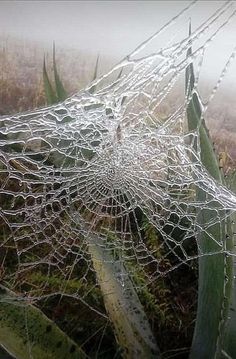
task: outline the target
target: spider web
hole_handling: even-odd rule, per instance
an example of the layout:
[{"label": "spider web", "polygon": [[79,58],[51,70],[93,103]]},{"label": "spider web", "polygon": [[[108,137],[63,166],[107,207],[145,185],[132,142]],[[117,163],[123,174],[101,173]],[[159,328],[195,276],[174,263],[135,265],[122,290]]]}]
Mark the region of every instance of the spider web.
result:
[{"label": "spider web", "polygon": [[[199,76],[205,51],[219,33],[232,21],[235,11],[232,2],[226,2],[189,36],[183,35],[180,24],[186,24],[191,4],[177,16],[110,71],[83,90],[67,99],[63,103],[22,114],[0,118],[0,223],[3,235],[1,241],[2,257],[7,265],[3,277],[4,284],[26,299],[35,300],[59,294],[75,297],[85,302],[88,292],[98,283],[93,263],[97,248],[101,248],[103,261],[117,266],[117,279],[125,288],[126,278],[133,278],[138,267],[149,283],[183,265],[187,265],[200,256],[222,253],[232,254],[226,248],[226,237],[216,239],[211,233],[212,228],[225,222],[236,208],[236,196],[211,177],[201,162],[200,143],[201,122],[193,132],[187,129],[187,109],[194,93],[201,103],[202,120],[235,54],[231,55],[207,101],[202,103],[197,91]],[[194,89],[184,94],[184,72],[191,62],[197,63]],[[163,115],[163,109],[177,86],[183,86],[182,96],[168,114]],[[207,253],[198,239],[202,233],[208,234],[210,241],[215,242],[215,250]],[[164,46],[158,45],[162,35],[173,25],[180,29],[178,33],[163,40]],[[58,274],[62,280],[52,291],[49,278]],[[75,278],[81,282],[76,288],[68,288],[67,283]],[[155,245],[148,240],[147,231],[153,231],[156,239]],[[194,48],[192,55],[185,58],[190,45]],[[205,197],[201,199],[196,193],[204,193]],[[48,279],[43,281],[39,280],[42,275]]]}]

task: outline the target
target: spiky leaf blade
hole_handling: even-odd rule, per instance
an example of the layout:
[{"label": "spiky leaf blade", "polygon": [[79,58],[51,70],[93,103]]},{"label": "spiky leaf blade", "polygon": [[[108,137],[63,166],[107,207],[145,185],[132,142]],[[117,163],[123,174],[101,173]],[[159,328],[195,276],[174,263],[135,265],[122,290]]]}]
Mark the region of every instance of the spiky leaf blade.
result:
[{"label": "spiky leaf blade", "polygon": [[[232,291],[230,301],[229,317],[226,324],[226,328],[223,343],[223,353],[226,353],[226,357],[236,358],[236,257],[233,260],[233,273],[234,277],[232,285]],[[230,235],[231,233],[233,240],[234,254],[236,255],[236,239],[235,235],[236,231],[236,214],[234,213],[231,218],[229,225],[232,226]],[[236,194],[236,171],[232,172],[227,178],[227,186]]]},{"label": "spiky leaf blade", "polygon": [[51,105],[57,103],[58,101],[57,97],[54,91],[50,81],[47,73],[46,66],[45,58],[44,56],[43,69],[43,75],[44,89],[46,100],[48,105]]},{"label": "spiky leaf blade", "polygon": [[[92,82],[96,80],[98,72],[98,70],[99,56],[98,54],[96,61],[94,72],[94,73],[93,77]],[[96,85],[93,85],[89,90],[89,91],[92,95],[94,93],[96,89]]]},{"label": "spiky leaf blade", "polygon": [[4,348],[15,357],[19,359],[26,359],[31,358],[38,359],[45,358],[52,359],[56,358],[61,359],[65,358],[72,359],[78,359],[87,358],[86,354],[78,347],[76,343],[69,338],[55,323],[46,317],[46,315],[33,305],[27,304],[20,302],[17,296],[2,286],[0,286],[0,341]]},{"label": "spiky leaf blade", "polygon": [[[198,302],[198,306],[196,322],[190,357],[191,359],[204,358],[213,358],[221,356],[221,349],[224,329],[227,317],[228,309],[228,299],[231,289],[232,267],[232,259],[227,257],[223,254],[207,255],[218,251],[218,247],[217,242],[224,241],[226,246],[231,247],[233,241],[226,239],[226,223],[224,221],[213,225],[200,235],[198,239],[202,251],[205,255],[199,258]],[[199,96],[194,90],[195,79],[194,74],[193,64],[191,61],[186,70],[186,92],[190,97],[190,101],[187,110],[188,126],[190,131],[199,131],[200,146],[201,154],[201,161],[212,177],[222,183],[222,178],[217,159],[208,132],[206,125],[202,116],[201,104]],[[201,210],[197,219],[202,226],[213,219],[213,212],[209,210]],[[206,194],[203,190],[197,190],[196,196],[199,201],[207,201]],[[191,57],[192,53],[190,45],[186,56]],[[191,37],[191,25],[190,23],[189,34]],[[227,274],[228,281],[224,278]],[[198,143],[194,143],[195,148]],[[216,241],[212,241],[213,237]]]},{"label": "spiky leaf blade", "polygon": [[53,44],[53,68],[55,81],[55,85],[58,101],[64,101],[67,97],[68,96],[66,91],[60,78],[58,72],[56,62],[55,48],[55,44]]}]

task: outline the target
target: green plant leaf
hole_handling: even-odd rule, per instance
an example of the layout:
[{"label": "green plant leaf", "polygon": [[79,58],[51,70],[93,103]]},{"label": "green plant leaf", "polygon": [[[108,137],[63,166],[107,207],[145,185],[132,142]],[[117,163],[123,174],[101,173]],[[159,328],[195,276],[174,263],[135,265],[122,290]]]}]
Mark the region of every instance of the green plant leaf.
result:
[{"label": "green plant leaf", "polygon": [[[97,57],[97,58],[95,66],[94,73],[93,77],[92,82],[96,80],[98,72],[99,54]],[[94,93],[96,89],[96,85],[93,85],[89,90],[89,91],[92,95]]]},{"label": "green plant leaf", "polygon": [[39,309],[32,305],[21,302],[17,296],[1,285],[0,288],[0,341],[6,350],[18,359],[26,359],[30,358],[39,359],[45,358],[50,359],[65,359],[63,358],[74,359],[87,358],[86,354],[80,349],[76,343],[72,340],[52,321],[45,316]]},{"label": "green plant leaf", "polygon": [[46,67],[45,57],[44,56],[43,69],[43,73],[44,89],[46,100],[48,105],[51,105],[57,103],[58,101],[57,97],[50,82],[47,72]]},{"label": "green plant leaf", "polygon": [[[226,353],[225,357],[228,358],[230,357],[235,359],[236,355],[236,258],[234,258],[233,263],[234,279],[232,284],[233,288],[231,296],[229,314],[229,318],[226,324],[226,328],[223,343],[223,353]],[[232,172],[227,178],[227,186],[236,194],[236,171]],[[232,237],[235,236],[236,230],[236,216],[235,212],[232,216],[232,220],[230,224],[232,227],[231,233]],[[234,238],[234,253],[236,256],[236,241]]]},{"label": "green plant leaf", "polygon": [[[156,359],[160,358],[160,352],[157,346],[144,310],[133,285],[129,277],[123,264],[119,261],[114,262],[111,254],[104,250],[100,242],[100,237],[91,234],[87,239],[89,243],[88,249],[91,255],[98,282],[100,286],[104,300],[105,305],[109,318],[113,325],[117,341],[119,345],[124,351],[124,358],[141,358]],[[123,273],[123,285],[118,279],[121,273]]]},{"label": "green plant leaf", "polygon": [[67,93],[63,85],[61,80],[60,79],[57,68],[56,63],[55,46],[55,44],[53,44],[53,68],[55,81],[55,85],[58,101],[64,101],[67,97]]},{"label": "green plant leaf", "polygon": [[[123,72],[123,67],[122,67],[117,77],[117,81],[118,80],[120,79]],[[121,105],[123,105],[124,101],[125,103],[126,97],[127,96],[123,96],[121,101]]]},{"label": "green plant leaf", "polygon": [[[218,246],[211,238],[215,238],[217,242],[224,241],[227,248],[232,248],[232,238],[226,240],[226,231],[227,223],[223,221],[208,228],[207,232],[203,231],[198,239],[202,251],[205,255],[199,258],[198,302],[198,306],[196,322],[193,340],[190,355],[190,359],[209,358],[220,358],[221,354],[223,335],[228,314],[229,301],[232,285],[232,258],[226,258],[225,254],[207,255],[218,251]],[[202,117],[201,104],[199,96],[194,90],[194,73],[192,62],[186,69],[186,92],[191,98],[187,110],[188,126],[190,131],[198,130],[200,139],[201,161],[212,177],[214,177],[217,181],[222,182],[222,178],[217,159],[208,132],[206,125]],[[202,226],[212,220],[214,215],[212,210],[201,210],[198,220]],[[197,189],[196,194],[197,200],[202,201],[206,201],[206,193]],[[192,56],[191,43],[186,56]],[[189,29],[189,35],[191,35],[191,23]],[[197,146],[196,142],[193,146]]]}]

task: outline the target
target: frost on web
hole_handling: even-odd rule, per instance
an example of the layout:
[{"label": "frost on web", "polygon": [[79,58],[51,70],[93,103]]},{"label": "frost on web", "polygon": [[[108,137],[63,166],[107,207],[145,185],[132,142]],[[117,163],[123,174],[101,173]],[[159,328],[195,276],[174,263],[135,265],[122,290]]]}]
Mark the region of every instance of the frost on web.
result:
[{"label": "frost on web", "polygon": [[[189,132],[187,125],[187,107],[197,89],[198,79],[205,50],[234,16],[232,3],[225,3],[192,33],[191,37],[182,29],[161,43],[162,32],[167,32],[170,26],[177,26],[181,18],[186,28],[188,14],[182,13],[109,72],[90,86],[59,104],[50,107],[0,119],[0,224],[3,235],[1,239],[2,257],[6,264],[3,279],[4,284],[17,292],[36,299],[53,294],[49,289],[50,275],[58,275],[62,279],[55,292],[82,298],[86,296],[83,284],[97,285],[93,262],[98,252],[102,254],[103,261],[121,265],[116,279],[123,283],[126,276],[132,277],[137,269],[145,274],[147,280],[151,281],[200,256],[225,252],[225,234],[220,241],[211,235],[211,227],[222,224],[236,208],[236,198],[232,193],[214,180],[201,163],[199,141],[199,128]],[[190,62],[197,64],[194,91],[184,96],[184,73]],[[182,85],[182,98],[178,98],[174,107],[165,115],[165,105],[177,87]],[[215,242],[214,251],[206,254],[198,239],[203,232],[209,234],[209,241]],[[67,290],[67,280],[77,278],[81,284]],[[147,231],[153,231],[157,242],[154,246],[148,239]],[[193,49],[192,55],[186,59],[186,54],[190,44]],[[208,102],[201,109],[203,117],[207,110]],[[97,86],[94,95],[89,91],[92,86]],[[222,80],[222,76],[213,91],[212,95]],[[197,196],[197,193],[205,193],[205,197]],[[40,276],[48,279],[40,282]]]}]

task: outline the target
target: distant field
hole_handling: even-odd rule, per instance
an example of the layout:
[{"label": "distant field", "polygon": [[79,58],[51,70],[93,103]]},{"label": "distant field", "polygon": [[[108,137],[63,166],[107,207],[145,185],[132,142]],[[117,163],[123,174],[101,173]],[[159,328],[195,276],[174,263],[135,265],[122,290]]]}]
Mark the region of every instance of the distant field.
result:
[{"label": "distant field", "polygon": [[[39,43],[27,42],[21,39],[15,39],[5,35],[0,35],[0,115],[11,114],[28,110],[46,105],[43,86],[43,77],[42,75],[44,54],[46,57],[46,61],[49,74],[52,67],[52,48],[48,48]],[[234,93],[227,89],[218,101],[214,101],[214,105],[210,107],[207,116],[207,124],[210,130],[216,148],[221,158],[221,163],[225,170],[236,167],[236,103]],[[74,93],[81,89],[92,80],[97,54],[85,54],[75,49],[63,49],[58,46],[56,49],[56,57],[59,70],[62,80],[68,93]],[[114,60],[100,56],[99,67],[99,74],[103,73],[109,69],[114,64]],[[172,107],[175,101],[178,100],[178,93],[175,93],[168,106]]]},{"label": "distant field", "polygon": [[[47,67],[49,74],[52,67],[52,53],[53,43],[51,48],[46,47],[39,43],[34,43],[16,39],[6,36],[0,35],[0,115],[6,114],[10,114],[21,111],[25,111],[37,107],[46,105],[43,88],[43,60],[45,55]],[[72,49],[61,49],[56,43],[56,60],[63,83],[68,93],[73,93],[78,91],[92,80],[97,54],[81,54],[80,51]],[[106,70],[110,68],[108,60],[102,58],[99,65],[99,71]]]}]

